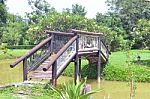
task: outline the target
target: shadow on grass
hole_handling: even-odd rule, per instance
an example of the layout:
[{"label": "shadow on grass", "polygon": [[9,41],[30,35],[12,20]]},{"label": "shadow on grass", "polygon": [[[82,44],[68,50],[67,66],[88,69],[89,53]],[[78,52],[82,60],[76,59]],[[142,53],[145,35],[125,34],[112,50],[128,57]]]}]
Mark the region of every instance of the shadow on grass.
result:
[{"label": "shadow on grass", "polygon": [[137,65],[141,65],[145,66],[150,67],[150,59],[148,60],[141,60],[139,61],[135,60],[137,61],[132,61],[133,63]]},{"label": "shadow on grass", "polygon": [[[81,76],[82,78],[86,77],[90,79],[97,79],[97,66],[93,65],[89,66],[90,65],[86,65],[82,68],[81,72]],[[100,71],[100,72],[102,76],[103,69],[104,69],[106,65],[102,65]]]}]

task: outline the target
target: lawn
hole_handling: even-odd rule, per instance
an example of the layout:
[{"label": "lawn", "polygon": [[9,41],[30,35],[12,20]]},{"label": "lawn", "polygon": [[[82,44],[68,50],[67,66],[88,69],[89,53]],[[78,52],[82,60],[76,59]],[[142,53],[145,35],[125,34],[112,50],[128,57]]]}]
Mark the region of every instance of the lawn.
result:
[{"label": "lawn", "polygon": [[0,60],[5,59],[14,59],[20,57],[25,54],[28,50],[26,49],[20,49],[22,50],[18,49],[8,49],[7,53],[3,54],[0,49]]},{"label": "lawn", "polygon": [[129,61],[129,59],[127,56],[128,55],[132,56],[130,58],[131,60],[130,61],[136,62],[138,60],[137,57],[140,56],[141,57],[139,62],[136,63],[138,64],[132,64],[136,66],[142,65],[140,66],[150,66],[150,50],[133,50],[129,52],[129,53],[121,51],[117,52],[115,52],[111,53],[109,63],[109,65],[123,66],[126,65],[127,61]]}]

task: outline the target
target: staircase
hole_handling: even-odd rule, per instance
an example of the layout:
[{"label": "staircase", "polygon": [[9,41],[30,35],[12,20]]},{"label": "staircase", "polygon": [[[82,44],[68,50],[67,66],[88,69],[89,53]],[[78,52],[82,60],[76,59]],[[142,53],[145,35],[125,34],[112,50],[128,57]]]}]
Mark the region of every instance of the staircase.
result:
[{"label": "staircase", "polygon": [[79,58],[85,57],[89,60],[89,64],[96,64],[94,65],[98,67],[98,78],[100,78],[100,69],[102,62],[103,64],[107,63],[109,56],[109,51],[102,39],[103,35],[102,33],[85,32],[83,31],[75,30],[71,30],[71,32],[69,33],[50,31],[44,31],[50,36],[37,45],[27,53],[23,56],[10,65],[11,68],[13,68],[18,64],[23,61],[23,80],[42,79],[40,80],[47,79],[51,80],[52,84],[56,86],[57,80],[57,79],[68,65],[71,61],[75,63],[75,80],[77,77],[81,69],[81,62],[79,62]]}]

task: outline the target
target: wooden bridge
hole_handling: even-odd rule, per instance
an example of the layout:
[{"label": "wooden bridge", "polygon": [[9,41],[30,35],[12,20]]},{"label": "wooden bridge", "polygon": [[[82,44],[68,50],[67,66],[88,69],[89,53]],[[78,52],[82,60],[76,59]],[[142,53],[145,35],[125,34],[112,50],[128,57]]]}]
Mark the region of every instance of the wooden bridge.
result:
[{"label": "wooden bridge", "polygon": [[85,57],[89,60],[89,64],[95,64],[97,67],[97,77],[99,82],[100,80],[100,74],[101,64],[107,63],[109,55],[109,50],[103,41],[103,34],[101,33],[86,32],[77,30],[72,30],[68,33],[51,31],[45,31],[45,32],[48,36],[47,38],[37,45],[27,53],[23,56],[10,65],[11,68],[15,67],[18,64],[23,61],[23,81],[27,80],[31,80],[33,78],[44,79],[48,79],[53,83],[51,84],[56,85],[57,81],[57,79],[68,65],[70,62],[74,62],[74,74],[75,82],[77,77],[81,72],[81,57]]}]

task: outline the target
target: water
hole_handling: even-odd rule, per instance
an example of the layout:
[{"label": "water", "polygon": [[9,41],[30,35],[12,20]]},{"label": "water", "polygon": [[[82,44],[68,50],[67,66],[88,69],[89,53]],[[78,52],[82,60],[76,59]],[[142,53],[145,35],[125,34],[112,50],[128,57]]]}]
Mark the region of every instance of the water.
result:
[{"label": "water", "polygon": [[[97,80],[93,79],[95,80],[88,80],[88,84],[90,84],[93,90],[100,89],[102,90],[100,92],[93,95],[93,98],[96,99],[131,99],[129,98],[130,92],[130,88],[128,84],[128,82],[109,81],[101,81],[101,83],[97,83]],[[15,60],[9,59],[11,60],[1,61],[0,64],[1,69],[0,76],[0,86],[5,84],[9,84],[15,82],[22,82],[22,66],[21,64],[13,69],[8,66]],[[150,99],[150,83],[140,83],[136,84],[137,89],[135,91],[135,98],[133,99]],[[63,82],[70,81],[68,80],[72,81],[75,80],[71,77],[69,77],[61,76],[58,80],[58,84]]]},{"label": "water", "polygon": [[[130,87],[128,83],[128,82],[111,81],[101,81],[101,83],[98,83],[97,80],[93,79],[94,80],[89,79],[87,83],[91,85],[92,90],[100,89],[100,92],[97,93],[93,95],[93,98],[96,99],[130,99]],[[135,97],[132,99],[150,99],[150,83],[136,83],[136,87],[137,87],[135,91]],[[73,80],[73,79],[74,78],[70,77],[61,76],[58,80],[58,84],[62,83],[63,82]]]}]

